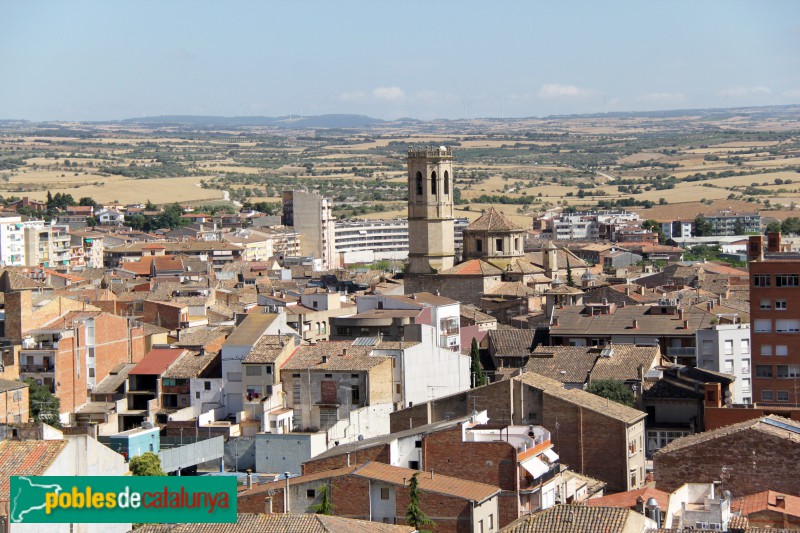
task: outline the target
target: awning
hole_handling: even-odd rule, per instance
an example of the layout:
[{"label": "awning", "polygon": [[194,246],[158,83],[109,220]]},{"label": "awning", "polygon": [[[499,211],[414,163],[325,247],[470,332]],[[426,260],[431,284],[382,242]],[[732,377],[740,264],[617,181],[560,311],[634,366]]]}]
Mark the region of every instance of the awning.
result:
[{"label": "awning", "polygon": [[549,467],[542,461],[535,457],[521,463],[521,466],[532,475],[534,479],[538,478],[545,474],[545,473],[549,471]]},{"label": "awning", "polygon": [[548,449],[543,452],[544,457],[545,456],[551,463],[558,461],[559,457],[552,449]]}]

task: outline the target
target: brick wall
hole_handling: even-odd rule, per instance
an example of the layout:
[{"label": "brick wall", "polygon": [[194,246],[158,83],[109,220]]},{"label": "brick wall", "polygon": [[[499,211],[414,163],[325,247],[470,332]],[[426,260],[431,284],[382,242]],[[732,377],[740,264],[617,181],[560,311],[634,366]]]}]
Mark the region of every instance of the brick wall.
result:
[{"label": "brick wall", "polygon": [[[0,423],[9,423],[15,421],[15,416],[19,415],[21,423],[27,423],[29,419],[29,387],[26,386],[19,389],[4,392],[0,392]],[[18,400],[14,399],[18,396]]]},{"label": "brick wall", "polygon": [[180,329],[181,314],[188,316],[188,307],[178,307],[174,305],[151,301],[144,301],[143,306],[143,312],[142,321],[169,329]]},{"label": "brick wall", "polygon": [[96,384],[106,377],[117,364],[129,362],[128,324],[127,319],[106,313],[101,313],[95,317],[95,366]]},{"label": "brick wall", "polygon": [[352,476],[343,476],[331,479],[331,501],[334,507],[334,515],[342,517],[369,520],[369,480]]},{"label": "brick wall", "polygon": [[654,476],[659,489],[670,493],[686,482],[709,483],[720,479],[722,468],[726,467],[724,488],[731,491],[734,497],[769,490],[795,495],[800,493],[800,478],[797,474],[797,466],[800,462],[800,444],[753,429],[746,429],[727,435],[723,435],[709,441],[692,445],[671,452],[660,450],[654,456]]},{"label": "brick wall", "polygon": [[88,401],[87,384],[86,348],[75,346],[75,337],[69,337],[60,339],[55,357],[55,394],[60,400],[60,413],[70,413]]},{"label": "brick wall", "polygon": [[402,410],[390,413],[390,432],[394,433],[421,426],[433,422],[429,419],[428,406],[427,402],[422,404],[417,404]]},{"label": "brick wall", "polygon": [[748,514],[747,516],[750,527],[755,528],[762,528],[789,529],[793,530],[800,529],[800,517],[795,516],[791,516],[781,512],[770,510],[766,510]]},{"label": "brick wall", "polygon": [[[379,444],[372,447],[351,452],[350,455],[350,465],[354,465],[370,461],[374,461],[386,464],[390,464],[390,452],[388,444]],[[304,475],[327,470],[346,467],[348,464],[348,458],[346,453],[335,456],[316,460],[312,459],[303,464],[302,471]]]},{"label": "brick wall", "polygon": [[[462,533],[472,532],[471,521],[471,507],[469,501],[439,494],[420,491],[420,508],[436,523],[436,527],[426,528],[437,533]],[[406,525],[405,513],[410,502],[408,488],[397,486],[395,492],[396,512],[398,516],[397,524]],[[420,475],[429,475],[427,472]]]}]

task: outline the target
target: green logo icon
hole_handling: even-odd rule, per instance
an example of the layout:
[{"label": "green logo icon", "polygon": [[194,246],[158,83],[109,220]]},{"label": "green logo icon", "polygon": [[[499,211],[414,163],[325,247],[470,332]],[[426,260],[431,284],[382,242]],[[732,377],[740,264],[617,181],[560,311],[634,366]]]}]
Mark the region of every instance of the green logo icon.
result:
[{"label": "green logo icon", "polygon": [[236,478],[232,476],[170,477],[88,476],[12,476],[10,480],[9,516],[12,523],[235,523],[237,518]]}]

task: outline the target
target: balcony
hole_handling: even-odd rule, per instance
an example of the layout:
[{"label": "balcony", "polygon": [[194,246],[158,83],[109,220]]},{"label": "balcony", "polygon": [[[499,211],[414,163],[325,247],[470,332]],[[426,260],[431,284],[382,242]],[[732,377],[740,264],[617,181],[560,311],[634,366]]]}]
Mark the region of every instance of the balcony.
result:
[{"label": "balcony", "polygon": [[53,365],[37,365],[24,365],[20,366],[20,373],[53,373],[55,369]]},{"label": "balcony", "polygon": [[174,385],[162,385],[162,393],[167,394],[190,394],[190,386],[187,380],[186,384]]},{"label": "balcony", "polygon": [[696,347],[668,347],[666,355],[668,356],[691,357],[696,357]]}]

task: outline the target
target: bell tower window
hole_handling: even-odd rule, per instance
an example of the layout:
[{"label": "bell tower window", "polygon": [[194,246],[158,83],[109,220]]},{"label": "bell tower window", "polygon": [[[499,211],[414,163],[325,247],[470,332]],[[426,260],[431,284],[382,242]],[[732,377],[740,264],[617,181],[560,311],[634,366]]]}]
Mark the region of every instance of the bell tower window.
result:
[{"label": "bell tower window", "polygon": [[423,178],[422,173],[418,171],[416,174],[416,194],[418,195],[422,195],[423,193]]},{"label": "bell tower window", "polygon": [[437,192],[437,178],[436,173],[435,171],[431,173],[431,194],[436,196]]},{"label": "bell tower window", "polygon": [[449,193],[449,175],[447,171],[444,172],[443,189],[443,193],[446,195],[450,194]]}]

